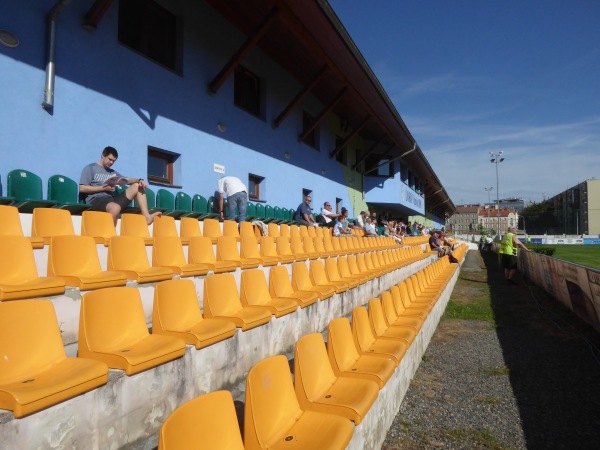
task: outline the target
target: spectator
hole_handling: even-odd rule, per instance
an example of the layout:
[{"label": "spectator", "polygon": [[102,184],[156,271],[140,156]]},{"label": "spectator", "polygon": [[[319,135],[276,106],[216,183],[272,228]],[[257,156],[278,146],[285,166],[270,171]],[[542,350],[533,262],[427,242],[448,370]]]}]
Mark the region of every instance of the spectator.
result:
[{"label": "spectator", "polygon": [[332,211],[332,207],[330,203],[329,202],[325,202],[322,210],[320,214],[322,217],[324,222],[324,226],[333,228],[335,224],[335,220],[343,214],[333,213]]},{"label": "spectator", "polygon": [[[116,226],[119,215],[131,202],[135,198],[143,215],[144,215],[149,226],[153,222],[155,217],[159,216],[163,213],[157,212],[150,215],[145,190],[147,183],[141,178],[133,178],[125,177],[111,168],[118,158],[118,153],[115,148],[108,146],[103,150],[99,162],[88,164],[83,168],[80,179],[79,190],[81,194],[87,194],[84,201],[91,205],[92,210],[110,213]],[[130,186],[120,194],[115,190],[117,185],[121,186],[126,185]]]},{"label": "spectator", "polygon": [[220,220],[224,220],[224,193],[227,193],[227,206],[228,210],[227,215],[227,220],[235,220],[236,206],[239,212],[238,222],[244,222],[246,218],[246,213],[248,201],[247,191],[246,187],[239,178],[231,176],[225,176],[220,178],[218,182],[219,202],[219,208]]},{"label": "spectator", "polygon": [[337,219],[333,229],[333,236],[338,237],[354,237],[351,231],[347,225],[346,217],[343,215]]},{"label": "spectator", "polygon": [[372,222],[372,220],[370,217],[366,217],[365,220],[365,225],[364,230],[365,232],[365,236],[369,237],[373,237],[377,236],[377,232],[376,228]]},{"label": "spectator", "polygon": [[365,223],[366,225],[365,218],[369,216],[369,212],[367,211],[361,211],[359,215],[356,220],[357,222],[355,228],[365,229]]},{"label": "spectator", "polygon": [[439,238],[439,233],[437,230],[433,230],[430,238],[429,239],[429,244],[432,250],[438,251],[438,257],[442,257],[447,254],[451,254],[452,252],[450,249],[443,246]]},{"label": "spectator", "polygon": [[310,206],[312,199],[310,195],[305,195],[304,202],[299,205],[294,215],[294,220],[300,225],[312,226],[317,227],[318,225],[314,220],[312,213],[312,209]]}]

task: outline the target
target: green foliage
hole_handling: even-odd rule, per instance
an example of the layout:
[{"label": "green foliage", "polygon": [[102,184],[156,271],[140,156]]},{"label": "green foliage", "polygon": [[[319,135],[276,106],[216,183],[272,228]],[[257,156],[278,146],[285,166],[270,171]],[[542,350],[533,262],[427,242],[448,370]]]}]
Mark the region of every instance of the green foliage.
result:
[{"label": "green foliage", "polygon": [[523,219],[519,220],[521,228],[526,228],[527,234],[543,234],[552,230],[559,225],[555,216],[553,206],[550,202],[542,202],[540,203],[533,203],[529,206],[521,211],[520,215],[525,221],[525,227],[523,227]]},{"label": "green foliage", "polygon": [[539,253],[548,256],[553,256],[556,251],[556,247],[551,247],[540,245],[531,245],[530,248],[537,253]]}]

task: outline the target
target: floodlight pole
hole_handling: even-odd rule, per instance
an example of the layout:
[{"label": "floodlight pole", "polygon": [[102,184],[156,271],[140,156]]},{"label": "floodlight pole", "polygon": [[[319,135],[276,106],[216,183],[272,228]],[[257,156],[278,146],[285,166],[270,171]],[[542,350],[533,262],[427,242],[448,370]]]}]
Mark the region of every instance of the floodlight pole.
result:
[{"label": "floodlight pole", "polygon": [[499,196],[499,183],[498,168],[498,164],[504,161],[504,157],[502,157],[503,152],[501,151],[497,153],[490,152],[490,156],[491,158],[490,162],[495,164],[496,175],[496,179],[497,207],[498,231],[498,235],[501,236],[500,229],[500,219]]},{"label": "floodlight pole", "polygon": [[490,217],[490,215],[489,204],[491,203],[490,192],[491,191],[493,190],[493,187],[485,187],[484,189],[488,194],[488,207],[486,208],[488,213],[488,220],[486,224],[489,228]]}]

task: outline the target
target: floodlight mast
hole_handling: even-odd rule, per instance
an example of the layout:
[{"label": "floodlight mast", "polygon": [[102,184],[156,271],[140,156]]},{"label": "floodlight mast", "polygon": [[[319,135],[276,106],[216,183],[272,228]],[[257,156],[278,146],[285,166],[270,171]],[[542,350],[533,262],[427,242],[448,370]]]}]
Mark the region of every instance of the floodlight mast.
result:
[{"label": "floodlight mast", "polygon": [[499,183],[498,168],[498,164],[504,161],[504,157],[502,157],[504,151],[500,151],[497,153],[489,152],[491,158],[490,161],[491,163],[495,164],[496,176],[496,184],[497,204],[497,208],[498,230],[498,235],[501,236],[500,229],[500,219],[499,196]]}]

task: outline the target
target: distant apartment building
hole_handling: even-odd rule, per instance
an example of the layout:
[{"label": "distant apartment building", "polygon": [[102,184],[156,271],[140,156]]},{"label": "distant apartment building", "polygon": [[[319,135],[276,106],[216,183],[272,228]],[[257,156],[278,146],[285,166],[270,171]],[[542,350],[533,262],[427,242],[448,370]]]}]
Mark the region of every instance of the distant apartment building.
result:
[{"label": "distant apartment building", "polygon": [[551,204],[553,213],[556,220],[556,224],[553,229],[548,231],[553,234],[588,235],[600,235],[600,180],[591,179],[582,182],[566,190],[547,200]]},{"label": "distant apartment building", "polygon": [[499,229],[500,234],[504,234],[508,231],[508,227],[518,227],[519,215],[517,209],[505,208],[501,208],[500,211],[494,207],[495,208],[484,208],[480,209],[478,217],[478,230],[484,230],[488,231],[493,230],[497,232]]},{"label": "distant apartment building", "polygon": [[446,223],[446,228],[454,233],[477,232],[478,216],[481,206],[477,204],[478,205],[457,205],[455,213],[449,217]]}]

